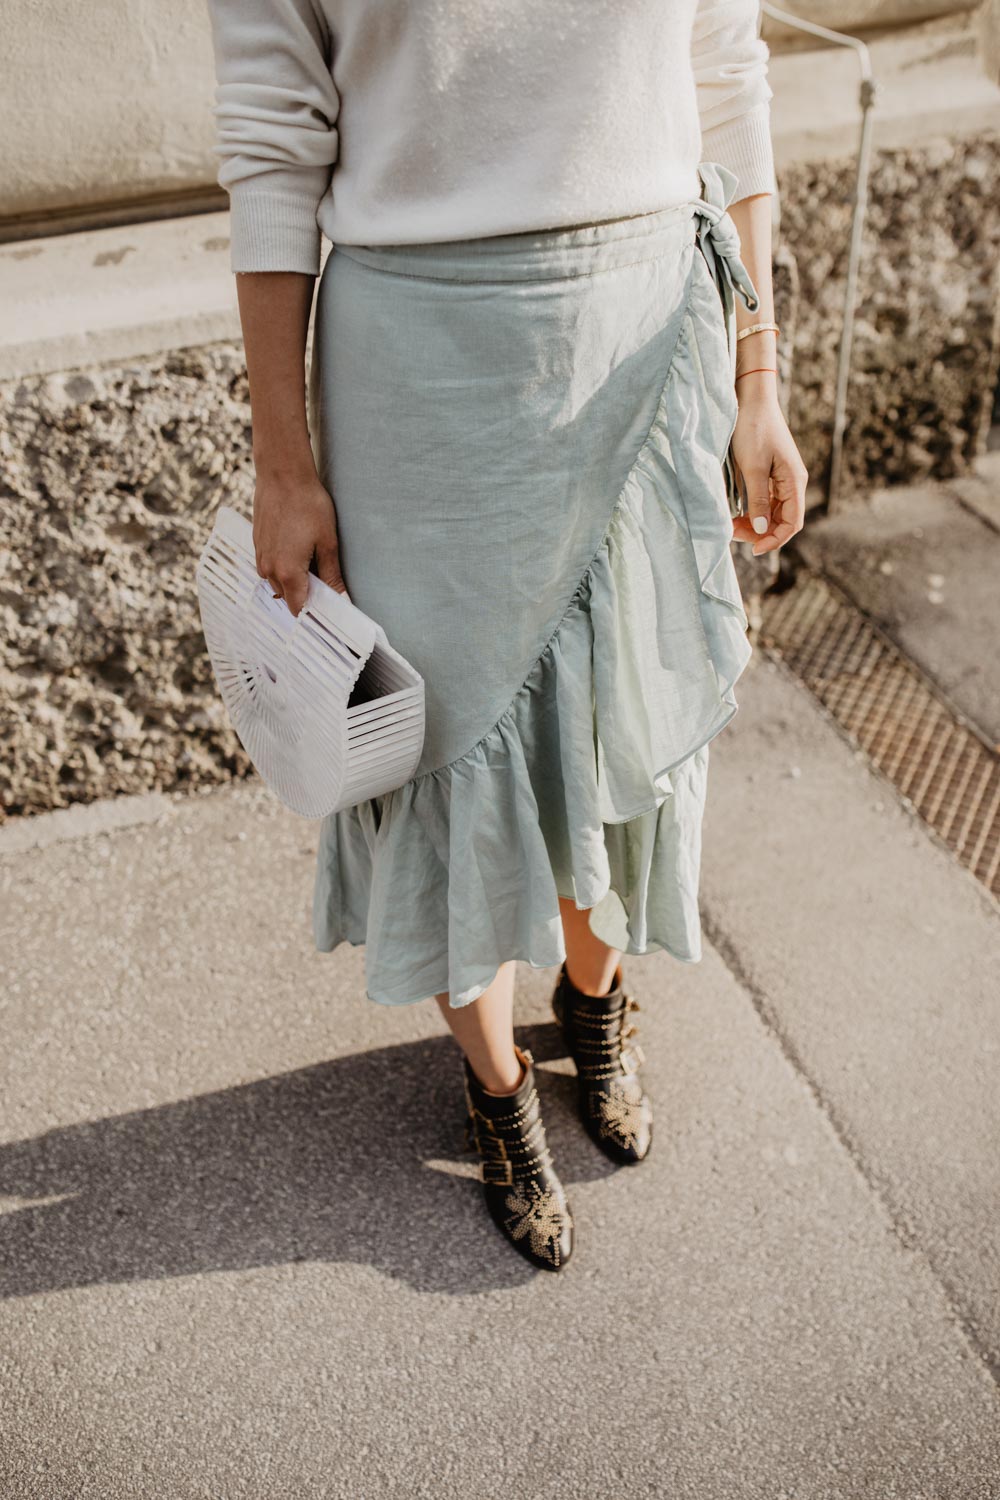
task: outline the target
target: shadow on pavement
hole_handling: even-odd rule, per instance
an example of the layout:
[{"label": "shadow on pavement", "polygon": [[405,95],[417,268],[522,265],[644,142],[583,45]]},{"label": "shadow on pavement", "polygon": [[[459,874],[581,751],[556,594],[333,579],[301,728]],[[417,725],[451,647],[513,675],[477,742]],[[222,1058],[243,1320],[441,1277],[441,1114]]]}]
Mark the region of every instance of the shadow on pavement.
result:
[{"label": "shadow on pavement", "polygon": [[[459,1053],[449,1035],[367,1052],[180,1102],[56,1130],[0,1147],[0,1196],[37,1200],[0,1216],[0,1297],[11,1298],[100,1283],[129,1282],[308,1261],[365,1263],[424,1292],[466,1293],[522,1283],[540,1274],[520,1260],[488,1219],[464,1135],[465,1109]],[[588,1141],[575,1117],[575,1078],[542,1070],[538,1075],[550,1143],[565,1183],[608,1175],[614,1169]],[[519,1038],[541,1064],[563,1053],[555,1025],[519,1027]]]}]

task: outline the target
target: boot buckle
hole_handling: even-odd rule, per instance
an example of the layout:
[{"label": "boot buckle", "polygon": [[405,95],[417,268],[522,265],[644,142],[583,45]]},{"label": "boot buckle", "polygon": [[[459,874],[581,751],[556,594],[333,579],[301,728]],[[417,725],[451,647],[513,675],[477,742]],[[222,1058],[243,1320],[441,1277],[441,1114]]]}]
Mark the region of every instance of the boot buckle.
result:
[{"label": "boot buckle", "polygon": [[627,1075],[634,1074],[645,1060],[645,1055],[641,1046],[636,1042],[621,1051],[620,1061],[623,1072]]}]

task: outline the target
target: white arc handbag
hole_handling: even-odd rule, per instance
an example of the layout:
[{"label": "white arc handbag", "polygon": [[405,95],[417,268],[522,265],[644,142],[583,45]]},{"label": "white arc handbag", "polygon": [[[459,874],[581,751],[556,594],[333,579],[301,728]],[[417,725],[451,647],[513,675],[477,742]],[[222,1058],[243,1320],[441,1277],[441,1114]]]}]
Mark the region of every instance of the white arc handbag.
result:
[{"label": "white arc handbag", "polygon": [[424,682],[418,672],[390,646],[381,627],[344,596],[310,573],[308,597],[297,618],[257,572],[250,520],[223,504],[195,569],[202,626],[216,682],[236,734],[261,778],[284,804],[303,817],[320,818],[396,788],[412,777],[422,749],[424,733]]}]

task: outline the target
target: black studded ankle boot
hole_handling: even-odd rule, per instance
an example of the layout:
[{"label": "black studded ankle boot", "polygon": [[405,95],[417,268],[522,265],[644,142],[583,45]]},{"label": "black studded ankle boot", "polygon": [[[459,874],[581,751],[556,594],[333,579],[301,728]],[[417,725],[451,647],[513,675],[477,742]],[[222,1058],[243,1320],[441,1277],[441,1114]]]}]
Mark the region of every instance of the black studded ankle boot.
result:
[{"label": "black studded ankle boot", "polygon": [[624,989],[621,966],[617,968],[612,989],[605,996],[593,997],[578,991],[569,979],[564,962],[551,1004],[578,1072],[578,1105],[581,1118],[592,1139],[614,1162],[625,1164],[639,1163],[649,1153],[652,1137],[652,1105],[642,1086],[639,1069],[645,1057],[640,1046],[631,1039],[637,1030],[630,1017],[641,1007]]},{"label": "black studded ankle boot", "polygon": [[474,1145],[480,1156],[480,1175],[488,1211],[497,1225],[516,1250],[537,1267],[555,1271],[566,1265],[573,1247],[573,1221],[561,1183],[555,1171],[547,1144],[530,1051],[514,1048],[525,1072],[516,1091],[504,1096],[486,1092],[465,1058],[465,1087],[469,1116],[467,1130],[470,1146]]}]

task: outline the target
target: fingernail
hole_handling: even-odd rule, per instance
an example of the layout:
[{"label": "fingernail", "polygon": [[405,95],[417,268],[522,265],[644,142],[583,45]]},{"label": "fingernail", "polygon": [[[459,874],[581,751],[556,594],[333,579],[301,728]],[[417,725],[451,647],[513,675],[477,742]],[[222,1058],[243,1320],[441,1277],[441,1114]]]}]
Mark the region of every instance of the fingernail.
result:
[{"label": "fingernail", "polygon": [[767,517],[760,515],[753,517],[752,523],[753,529],[757,534],[763,534],[767,531],[769,522]]}]

